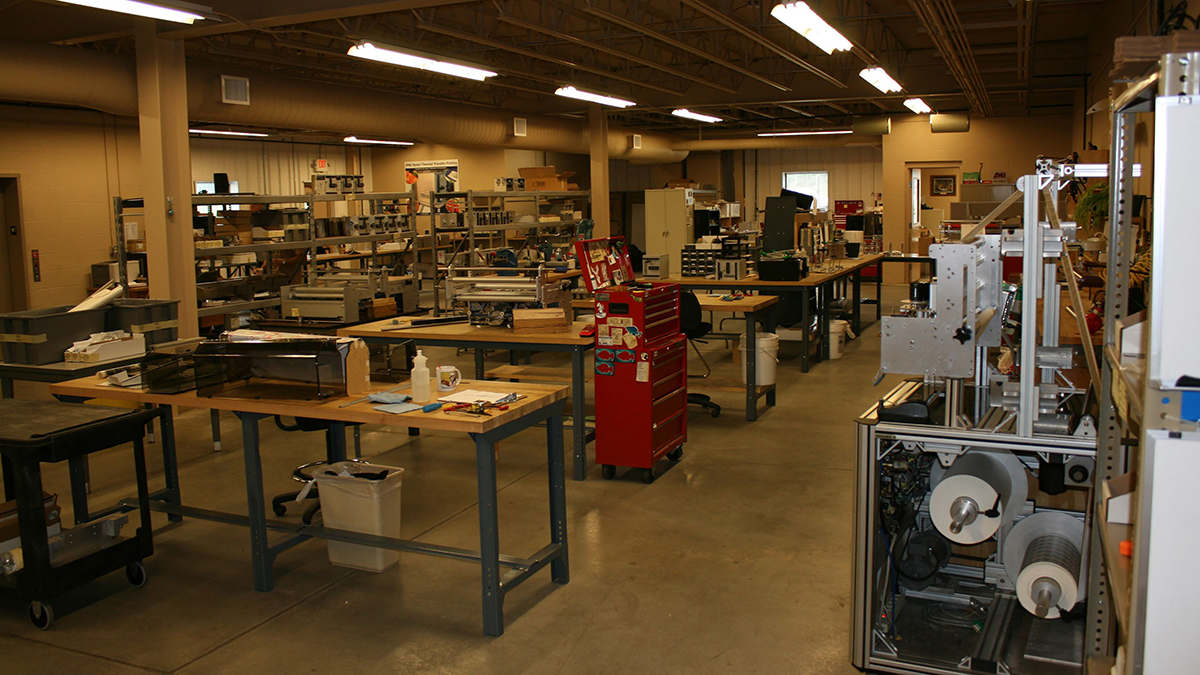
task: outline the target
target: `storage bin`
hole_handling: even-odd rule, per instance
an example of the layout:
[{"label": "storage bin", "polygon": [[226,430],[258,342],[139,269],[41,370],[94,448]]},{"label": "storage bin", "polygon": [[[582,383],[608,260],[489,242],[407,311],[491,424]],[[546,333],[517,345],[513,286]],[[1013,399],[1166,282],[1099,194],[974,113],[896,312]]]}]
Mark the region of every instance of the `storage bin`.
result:
[{"label": "storage bin", "polygon": [[[399,539],[401,523],[401,486],[404,469],[362,462],[339,462],[319,468],[313,473],[320,501],[323,524],[329,528]],[[330,540],[327,543],[330,562],[335,565],[374,572],[383,572],[399,562],[399,551]],[[387,475],[380,480],[371,480],[360,476],[380,473],[387,470]],[[343,468],[352,475],[347,476],[339,475]]]},{"label": "storage bin", "polygon": [[109,305],[106,320],[106,330],[123,330],[132,334],[139,333],[143,334],[147,345],[173,341],[177,339],[178,329],[178,300],[136,299],[118,299]]},{"label": "storage bin", "polygon": [[3,345],[3,359],[6,363],[40,365],[64,361],[64,351],[75,342],[86,339],[91,335],[105,330],[105,308],[68,312],[73,306],[64,306],[18,312],[0,315],[0,341]]}]

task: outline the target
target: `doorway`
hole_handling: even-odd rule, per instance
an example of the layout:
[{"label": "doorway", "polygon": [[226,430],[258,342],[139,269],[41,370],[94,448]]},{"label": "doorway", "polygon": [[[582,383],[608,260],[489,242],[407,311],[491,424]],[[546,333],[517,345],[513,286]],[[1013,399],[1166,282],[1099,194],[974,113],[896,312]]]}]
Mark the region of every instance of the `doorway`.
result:
[{"label": "doorway", "polygon": [[0,256],[4,269],[0,271],[0,313],[28,310],[28,297],[26,283],[24,256],[23,231],[19,198],[19,179],[14,176],[0,176]]}]

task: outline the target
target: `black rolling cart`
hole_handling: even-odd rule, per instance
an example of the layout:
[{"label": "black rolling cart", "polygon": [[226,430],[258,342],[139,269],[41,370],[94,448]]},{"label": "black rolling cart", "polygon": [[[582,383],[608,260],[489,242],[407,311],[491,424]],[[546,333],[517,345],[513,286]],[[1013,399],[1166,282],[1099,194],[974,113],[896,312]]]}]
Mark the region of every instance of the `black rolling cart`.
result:
[{"label": "black rolling cart", "polygon": [[[129,581],[139,587],[147,581],[142,561],[153,553],[148,484],[143,443],[147,422],[161,415],[159,410],[130,410],[78,404],[8,399],[0,401],[0,442],[6,499],[16,499],[19,525],[19,547],[0,551],[0,595],[30,601],[29,618],[38,628],[47,629],[54,620],[50,600],[108,573],[124,568]],[[131,534],[126,528],[130,515],[114,509],[99,517],[89,518],[86,497],[86,455],[126,443],[132,443],[140,521]],[[74,526],[53,534],[47,532],[47,516],[41,476],[41,464],[68,461],[75,518]]]}]

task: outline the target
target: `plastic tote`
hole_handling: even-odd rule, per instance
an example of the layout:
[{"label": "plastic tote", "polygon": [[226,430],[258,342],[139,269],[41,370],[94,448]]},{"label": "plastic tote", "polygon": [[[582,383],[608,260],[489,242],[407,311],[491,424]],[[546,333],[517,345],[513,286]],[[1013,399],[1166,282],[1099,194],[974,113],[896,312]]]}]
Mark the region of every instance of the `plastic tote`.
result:
[{"label": "plastic tote", "polygon": [[[324,526],[331,528],[392,538],[400,537],[401,517],[401,486],[404,469],[362,462],[338,462],[317,469],[314,473]],[[327,543],[330,562],[335,565],[368,571],[381,572],[399,563],[399,551],[330,540]],[[386,476],[381,479],[371,479],[386,471]]]},{"label": "plastic tote", "polygon": [[[756,386],[775,385],[778,360],[779,336],[774,333],[757,334],[756,373]],[[746,334],[740,334],[738,342],[737,355],[742,375],[742,382],[746,383],[746,365],[744,347],[746,340]]]},{"label": "plastic tote", "polygon": [[830,359],[838,359],[842,358],[847,340],[852,339],[855,337],[848,321],[842,320],[832,320],[830,323]]}]

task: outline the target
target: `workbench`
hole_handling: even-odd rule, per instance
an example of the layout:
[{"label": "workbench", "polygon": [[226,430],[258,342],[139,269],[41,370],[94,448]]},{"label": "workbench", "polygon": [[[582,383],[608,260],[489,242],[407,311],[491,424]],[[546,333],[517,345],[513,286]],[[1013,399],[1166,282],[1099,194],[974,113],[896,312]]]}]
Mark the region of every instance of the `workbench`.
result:
[{"label": "workbench", "polygon": [[482,380],[485,376],[484,356],[487,349],[500,349],[514,352],[510,360],[515,363],[515,351],[565,352],[571,355],[571,395],[573,402],[573,436],[574,478],[579,481],[586,480],[588,434],[584,411],[586,407],[585,375],[587,371],[584,360],[585,353],[594,346],[594,338],[579,336],[587,323],[575,322],[562,332],[522,331],[496,327],[475,327],[465,323],[435,325],[411,328],[398,327],[391,318],[338,330],[339,337],[358,337],[369,343],[393,343],[410,342],[416,345],[473,349],[475,361],[475,378]]},{"label": "workbench", "polygon": [[[269,592],[274,585],[272,566],[277,555],[313,537],[477,562],[481,567],[484,634],[498,636],[504,632],[503,601],[506,593],[548,565],[554,582],[562,584],[569,582],[562,419],[567,389],[552,385],[462,381],[460,389],[500,390],[525,396],[504,410],[495,410],[490,416],[414,412],[396,415],[377,411],[371,401],[351,402],[344,396],[312,401],[313,388],[280,382],[259,382],[229,389],[219,396],[200,397],[194,391],[178,394],[154,394],[139,389],[119,388],[92,377],[51,385],[51,393],[66,400],[110,399],[157,405],[162,409],[164,445],[174,451],[173,425],[169,421],[173,407],[206,408],[232,412],[241,420],[248,516],[185,506],[176,501],[153,498],[151,509],[180,517],[195,518],[249,527],[254,589]],[[369,535],[294,522],[267,519],[259,438],[259,421],[278,415],[329,420],[334,459],[346,460],[345,424],[355,423],[468,433],[475,442],[480,531],[480,552],[426,543]],[[496,473],[498,442],[542,422],[546,423],[551,525],[551,542],[530,557],[500,555]],[[108,513],[137,508],[133,502],[124,501],[109,509]],[[285,532],[287,536],[272,545],[268,540],[268,530]],[[169,481],[178,477],[174,460],[166,468]],[[372,391],[393,391],[391,383],[373,384]],[[510,569],[501,575],[501,567]]]},{"label": "workbench", "polygon": [[779,302],[778,296],[768,295],[743,296],[730,300],[722,300],[720,295],[698,294],[697,298],[702,311],[734,313],[744,315],[746,340],[743,346],[746,362],[746,374],[744,386],[725,386],[701,378],[693,378],[689,383],[689,389],[717,391],[739,391],[744,387],[746,406],[745,414],[747,421],[756,421],[758,413],[757,408],[759,398],[766,396],[768,407],[774,407],[776,384],[757,385],[757,316],[761,313],[766,333],[774,332],[774,313],[766,310]]},{"label": "workbench", "polygon": [[[678,283],[683,289],[705,289],[721,291],[743,291],[776,294],[798,293],[801,301],[801,370],[806,374],[811,366],[809,325],[812,319],[811,308],[814,293],[817,300],[818,316],[818,332],[821,337],[821,351],[819,360],[829,359],[829,333],[831,317],[830,298],[834,283],[848,279],[852,285],[852,326],[855,333],[861,332],[861,273],[864,268],[878,265],[885,256],[881,254],[871,254],[855,259],[841,259],[833,262],[841,268],[824,271],[811,271],[806,278],[792,281],[772,281],[760,280],[755,274],[740,280],[699,277],[671,277],[652,281]],[[877,274],[876,286],[877,298],[881,288],[881,282]]]}]

